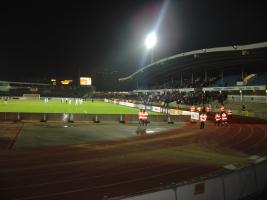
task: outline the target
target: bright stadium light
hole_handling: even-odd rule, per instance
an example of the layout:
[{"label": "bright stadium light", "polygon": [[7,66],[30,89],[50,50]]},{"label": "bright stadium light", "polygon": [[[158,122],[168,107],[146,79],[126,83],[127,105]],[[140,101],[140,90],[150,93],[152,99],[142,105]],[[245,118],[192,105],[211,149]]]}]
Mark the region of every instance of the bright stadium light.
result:
[{"label": "bright stadium light", "polygon": [[156,45],[157,41],[157,37],[155,32],[152,32],[148,34],[145,40],[145,44],[147,49],[151,49],[152,48]]},{"label": "bright stadium light", "polygon": [[145,43],[146,47],[150,52],[150,62],[153,63],[154,57],[154,48],[157,42],[157,37],[155,32],[152,32],[148,34],[145,40]]}]

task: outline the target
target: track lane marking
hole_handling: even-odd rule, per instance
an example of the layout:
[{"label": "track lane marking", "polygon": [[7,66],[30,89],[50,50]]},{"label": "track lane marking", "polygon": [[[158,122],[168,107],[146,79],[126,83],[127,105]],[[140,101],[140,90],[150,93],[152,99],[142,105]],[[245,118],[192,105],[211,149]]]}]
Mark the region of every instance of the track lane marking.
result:
[{"label": "track lane marking", "polygon": [[191,166],[193,167],[187,167],[170,171],[162,173],[158,173],[158,174],[145,177],[142,177],[125,181],[121,181],[116,183],[105,184],[107,185],[95,186],[86,188],[81,188],[73,190],[63,191],[65,192],[59,192],[47,194],[41,195],[37,195],[29,197],[15,198],[18,200],[26,200],[40,198],[44,198],[57,196],[79,192],[88,191],[95,189],[99,189],[104,188],[111,187],[119,185],[131,183],[141,181],[143,181],[155,178],[173,174],[178,172],[182,172],[188,170],[190,170],[195,167]]},{"label": "track lane marking", "polygon": [[248,136],[239,141],[228,146],[230,148],[241,144],[247,140],[253,135],[254,131],[254,128],[253,130],[251,125],[249,125],[250,132],[249,132]]},{"label": "track lane marking", "polygon": [[266,139],[267,135],[267,129],[265,128],[260,127],[261,130],[264,130],[264,134],[262,138],[255,143],[247,149],[248,151],[255,147],[261,143]]}]

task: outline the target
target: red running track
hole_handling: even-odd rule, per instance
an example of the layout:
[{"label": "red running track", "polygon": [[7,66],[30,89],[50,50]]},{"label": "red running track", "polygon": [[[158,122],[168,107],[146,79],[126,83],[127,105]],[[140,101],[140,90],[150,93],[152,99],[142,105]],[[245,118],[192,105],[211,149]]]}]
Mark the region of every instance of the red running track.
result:
[{"label": "red running track", "polygon": [[155,135],[141,136],[121,141],[107,142],[99,142],[93,145],[82,145],[55,147],[32,149],[17,149],[7,150],[0,152],[0,198],[5,200],[18,199],[22,200],[31,199],[91,199],[102,199],[104,195],[111,197],[119,196],[157,188],[165,186],[175,182],[185,181],[199,176],[203,176],[223,170],[221,166],[208,162],[197,163],[189,159],[174,161],[177,158],[165,153],[166,150],[172,150],[178,147],[195,144],[206,147],[216,152],[229,151],[234,151],[242,153],[248,156],[255,154],[264,154],[267,150],[267,125],[262,123],[249,123],[245,124],[239,123],[231,124],[226,127],[218,127],[209,122],[204,130],[200,130],[197,124],[189,124],[179,129]]}]

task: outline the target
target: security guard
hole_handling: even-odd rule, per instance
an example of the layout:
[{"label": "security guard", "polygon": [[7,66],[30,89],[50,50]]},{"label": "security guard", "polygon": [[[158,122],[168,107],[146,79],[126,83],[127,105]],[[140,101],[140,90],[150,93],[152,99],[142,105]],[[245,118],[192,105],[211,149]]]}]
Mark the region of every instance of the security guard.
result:
[{"label": "security guard", "polygon": [[148,120],[148,114],[144,109],[142,115],[143,119],[143,123],[146,127],[147,126]]},{"label": "security guard", "polygon": [[138,113],[139,125],[140,126],[144,125],[143,116],[143,111],[141,108]]},{"label": "security guard", "polygon": [[204,113],[202,113],[199,118],[200,120],[200,129],[204,129],[206,120],[207,120],[207,115]]},{"label": "security guard", "polygon": [[221,122],[221,118],[220,113],[216,113],[215,116],[215,125],[219,126]]},{"label": "security guard", "polygon": [[224,111],[221,115],[221,117],[222,123],[220,124],[224,125],[228,125],[227,120],[227,115]]}]

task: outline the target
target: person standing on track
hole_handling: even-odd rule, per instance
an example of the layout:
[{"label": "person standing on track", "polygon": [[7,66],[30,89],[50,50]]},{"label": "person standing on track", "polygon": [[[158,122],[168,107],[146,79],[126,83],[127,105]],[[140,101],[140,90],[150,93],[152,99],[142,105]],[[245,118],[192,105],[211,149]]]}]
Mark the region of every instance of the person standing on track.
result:
[{"label": "person standing on track", "polygon": [[143,126],[144,125],[143,116],[143,111],[141,108],[138,113],[139,126]]},{"label": "person standing on track", "polygon": [[221,117],[220,113],[216,113],[215,116],[215,125],[219,126],[221,122]]},{"label": "person standing on track", "polygon": [[207,116],[206,113],[203,112],[203,114],[202,112],[199,118],[200,120],[200,129],[204,129],[206,120],[207,120]]},{"label": "person standing on track", "polygon": [[221,119],[222,123],[221,124],[222,126],[225,125],[227,126],[228,125],[227,120],[227,115],[224,111],[221,115]]},{"label": "person standing on track", "polygon": [[148,120],[148,114],[145,109],[144,111],[143,109],[143,114],[142,112],[143,116],[143,120],[144,126],[147,126]]},{"label": "person standing on track", "polygon": [[227,111],[228,122],[229,120],[230,122],[233,114],[231,109],[229,108]]}]

